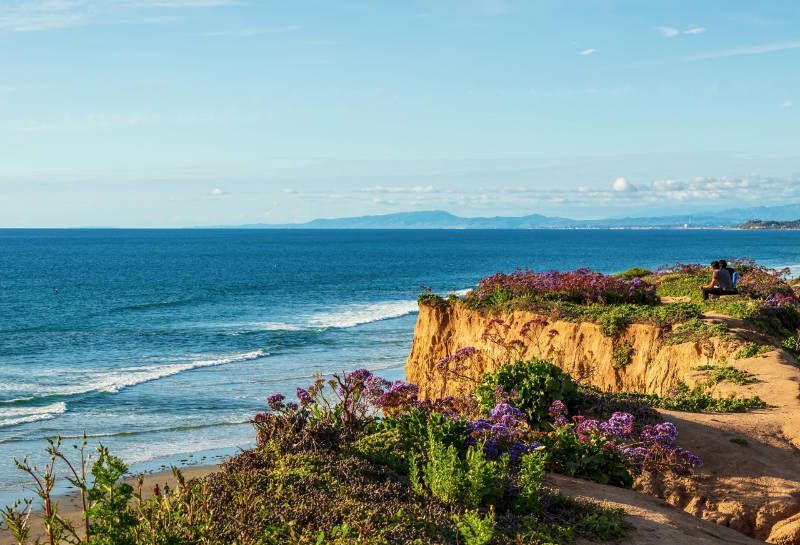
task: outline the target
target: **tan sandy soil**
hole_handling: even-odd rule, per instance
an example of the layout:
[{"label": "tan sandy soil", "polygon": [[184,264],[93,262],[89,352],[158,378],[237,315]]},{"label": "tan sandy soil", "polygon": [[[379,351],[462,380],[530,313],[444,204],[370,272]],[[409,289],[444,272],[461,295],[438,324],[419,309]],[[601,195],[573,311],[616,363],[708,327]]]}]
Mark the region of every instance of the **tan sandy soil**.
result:
[{"label": "tan sandy soil", "polygon": [[[631,535],[621,542],[639,545],[673,545],[682,544],[713,545],[745,545],[761,543],[733,530],[699,519],[679,510],[665,502],[649,495],[633,491],[570,478],[560,475],[550,474],[547,479],[549,483],[556,487],[564,494],[579,499],[593,501],[612,508],[622,508],[626,514],[625,519],[633,528]],[[581,540],[580,544],[588,544],[593,542]]]}]

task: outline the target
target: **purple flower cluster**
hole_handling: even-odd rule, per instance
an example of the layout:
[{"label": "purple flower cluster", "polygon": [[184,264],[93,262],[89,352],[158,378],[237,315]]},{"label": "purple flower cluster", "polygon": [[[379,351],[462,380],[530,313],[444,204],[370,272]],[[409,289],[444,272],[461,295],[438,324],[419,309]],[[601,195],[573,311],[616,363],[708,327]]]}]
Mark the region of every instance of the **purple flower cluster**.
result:
[{"label": "purple flower cluster", "polygon": [[568,411],[566,405],[560,400],[555,400],[548,409],[548,415],[553,421],[554,427],[560,427],[569,423],[567,416]]},{"label": "purple flower cluster", "polygon": [[643,427],[640,437],[642,441],[649,444],[654,444],[666,448],[673,446],[677,438],[677,428],[672,422],[665,422],[654,426],[650,425]]},{"label": "purple flower cluster", "polygon": [[417,385],[398,380],[391,385],[388,391],[384,393],[376,399],[375,404],[380,408],[384,410],[391,409],[397,409],[406,407],[415,406],[418,402],[418,394],[419,390]]},{"label": "purple flower cluster", "polygon": [[616,451],[629,460],[636,470],[644,469],[668,468],[680,473],[689,473],[694,468],[702,465],[701,459],[689,451],[676,446],[678,432],[676,426],[670,422],[644,426],[638,438],[634,432],[634,416],[626,412],[614,412],[608,420],[601,422],[595,419],[587,418],[579,415],[572,418],[572,425],[567,418],[567,407],[560,401],[555,401],[549,408],[548,413],[553,422],[554,427],[573,426],[571,430],[581,442],[588,443],[600,441],[604,449]]},{"label": "purple flower cluster", "polygon": [[773,307],[794,306],[798,304],[797,296],[786,280],[789,274],[789,269],[774,270],[759,266],[754,266],[750,271],[742,273],[738,286],[739,291],[753,298],[763,300]]},{"label": "purple flower cluster", "polygon": [[510,274],[498,273],[481,280],[476,289],[467,296],[481,299],[502,291],[514,297],[535,297],[579,303],[653,303],[657,301],[654,287],[641,279],[625,280],[586,269],[579,269],[574,271],[566,272],[552,271],[544,273],[538,273],[528,270],[518,270]]},{"label": "purple flower cluster", "polygon": [[512,463],[517,463],[522,455],[540,446],[538,443],[528,444],[525,440],[530,431],[523,412],[505,402],[501,402],[496,405],[491,412],[491,418],[479,418],[467,423],[468,444],[475,445],[482,441],[484,452],[487,458],[494,459],[504,453],[508,453]]},{"label": "purple flower cluster", "polygon": [[693,469],[702,465],[702,461],[698,456],[691,452],[675,445],[678,433],[675,425],[669,422],[665,422],[654,426],[645,426],[640,436],[639,443],[622,449],[621,453],[625,456],[639,468],[648,469],[655,469],[663,467],[667,467],[678,473],[687,474]]},{"label": "purple flower cluster", "polygon": [[285,408],[284,402],[285,396],[279,393],[275,393],[268,396],[267,403],[270,409],[275,410],[281,410]]},{"label": "purple flower cluster", "polygon": [[630,413],[622,412],[614,412],[607,421],[600,424],[599,429],[608,437],[622,439],[630,437],[634,430],[634,417]]}]

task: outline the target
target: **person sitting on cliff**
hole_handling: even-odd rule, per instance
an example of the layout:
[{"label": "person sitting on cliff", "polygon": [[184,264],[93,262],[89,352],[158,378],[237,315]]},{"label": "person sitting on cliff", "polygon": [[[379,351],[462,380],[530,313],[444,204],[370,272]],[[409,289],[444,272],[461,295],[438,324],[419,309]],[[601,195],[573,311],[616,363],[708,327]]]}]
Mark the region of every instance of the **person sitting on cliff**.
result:
[{"label": "person sitting on cliff", "polygon": [[723,270],[727,270],[730,275],[734,291],[737,288],[737,278],[738,274],[735,269],[730,266],[726,260],[722,259],[718,261],[720,261],[720,268]]},{"label": "person sitting on cliff", "polygon": [[731,276],[727,269],[722,267],[720,261],[714,261],[711,263],[712,273],[712,279],[709,285],[702,287],[703,299],[707,300],[710,295],[719,295],[732,294],[736,293],[732,281]]}]

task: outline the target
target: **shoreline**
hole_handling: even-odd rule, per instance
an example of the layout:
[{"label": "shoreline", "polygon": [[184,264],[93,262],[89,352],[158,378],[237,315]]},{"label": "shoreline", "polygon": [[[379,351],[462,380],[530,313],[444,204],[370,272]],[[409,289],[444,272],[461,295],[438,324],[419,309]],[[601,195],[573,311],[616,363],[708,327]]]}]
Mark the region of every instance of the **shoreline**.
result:
[{"label": "shoreline", "polygon": [[[153,489],[157,483],[162,491],[167,484],[173,490],[178,486],[171,469],[146,473],[141,473],[124,478],[123,482],[130,484],[135,488],[137,487],[137,479],[140,474],[143,478],[142,491],[143,498],[150,498],[153,494]],[[82,535],[82,511],[79,492],[74,490],[54,496],[54,501],[58,506],[59,513],[67,520],[76,525],[80,535]],[[217,471],[220,464],[186,466],[178,469],[187,481],[193,480],[204,477]],[[36,516],[42,512],[42,507],[38,503],[38,498],[32,503],[31,514],[31,533],[30,537],[34,540],[43,536],[43,530],[41,518]],[[0,531],[0,545],[16,545],[17,543],[11,533],[3,527]]]}]

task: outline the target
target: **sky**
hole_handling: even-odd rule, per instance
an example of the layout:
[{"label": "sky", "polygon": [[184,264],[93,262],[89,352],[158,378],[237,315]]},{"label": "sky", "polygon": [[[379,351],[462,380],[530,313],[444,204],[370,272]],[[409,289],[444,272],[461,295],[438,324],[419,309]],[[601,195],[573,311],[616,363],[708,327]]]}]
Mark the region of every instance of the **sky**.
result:
[{"label": "sky", "polygon": [[471,0],[333,1],[209,0],[0,0],[0,227],[171,227],[303,222],[311,219],[422,210],[445,210],[464,216],[545,214],[581,218],[660,215],[737,207],[800,202],[800,8],[795,1]]}]

